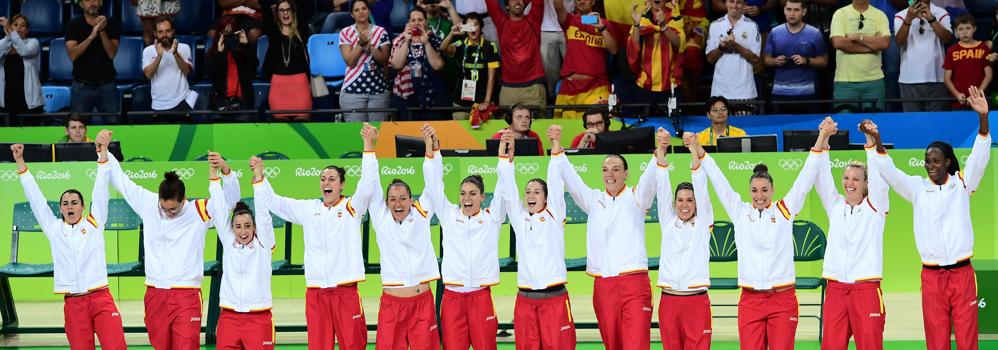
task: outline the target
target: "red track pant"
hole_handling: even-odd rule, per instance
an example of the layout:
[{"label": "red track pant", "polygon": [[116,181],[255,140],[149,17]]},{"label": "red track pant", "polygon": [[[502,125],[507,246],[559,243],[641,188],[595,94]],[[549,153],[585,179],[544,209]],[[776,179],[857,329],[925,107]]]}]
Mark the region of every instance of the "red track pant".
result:
[{"label": "red track pant", "polygon": [[65,330],[71,349],[95,349],[94,333],[96,333],[102,349],[111,350],[126,349],[126,347],[120,314],[108,289],[105,288],[82,296],[65,296],[64,302]]},{"label": "red track pant", "polygon": [[156,349],[200,349],[200,332],[202,312],[201,288],[163,289],[148,287],[144,298],[145,316],[145,321],[151,345]]},{"label": "red track pant", "polygon": [[951,349],[950,336],[955,329],[956,341],[958,350],[978,350],[978,306],[976,277],[972,265],[947,270],[922,268],[921,281],[922,308],[927,350]]},{"label": "red track pant", "polygon": [[275,339],[275,330],[271,310],[258,311],[243,313],[222,308],[217,327],[217,350],[241,349],[252,350],[261,350],[274,349]]},{"label": "red track pant", "polygon": [[357,350],[366,348],[367,340],[366,322],[362,304],[356,285],[331,288],[307,288],[306,293],[306,317],[308,350],[333,350],[335,340],[341,350]]},{"label": "red track pant", "polygon": [[792,350],[794,346],[795,333],[798,324],[799,308],[795,290],[792,288],[787,290],[776,292],[761,292],[742,289],[738,307],[738,326],[740,349],[745,350],[774,350]]},{"label": "red track pant", "polygon": [[865,282],[849,284],[832,281],[827,281],[826,299],[823,312],[823,336],[821,348],[825,350],[847,350],[850,337],[854,338],[857,350],[883,350],[883,335],[886,315],[880,282]]},{"label": "red track pant", "polygon": [[433,292],[428,291],[412,297],[398,297],[386,293],[382,294],[377,326],[376,345],[376,350],[404,350],[408,349],[419,350],[440,349],[440,339],[435,310]]},{"label": "red track pant", "polygon": [[711,345],[712,327],[712,315],[709,296],[705,293],[696,295],[684,296],[673,295],[662,293],[659,306],[658,317],[662,342],[664,350],[709,350]]},{"label": "red track pant", "polygon": [[574,350],[576,346],[576,335],[568,292],[564,294],[544,299],[533,299],[518,294],[514,310],[514,330],[517,350]]},{"label": "red track pant", "polygon": [[637,350],[650,348],[650,328],[653,311],[650,282],[647,272],[611,277],[595,277],[593,303],[602,340],[607,350]]},{"label": "red track pant", "polygon": [[460,293],[445,289],[441,303],[441,321],[444,350],[467,350],[471,345],[476,350],[493,350],[497,349],[496,340],[498,323],[489,288],[467,293]]}]

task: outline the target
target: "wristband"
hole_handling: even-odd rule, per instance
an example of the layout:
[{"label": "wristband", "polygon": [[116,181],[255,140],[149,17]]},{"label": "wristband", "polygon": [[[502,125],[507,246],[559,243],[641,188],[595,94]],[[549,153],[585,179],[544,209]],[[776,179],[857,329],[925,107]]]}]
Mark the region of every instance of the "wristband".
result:
[{"label": "wristband", "polygon": [[932,19],[928,20],[929,21],[927,22],[931,24],[937,22],[937,19],[933,17]]}]

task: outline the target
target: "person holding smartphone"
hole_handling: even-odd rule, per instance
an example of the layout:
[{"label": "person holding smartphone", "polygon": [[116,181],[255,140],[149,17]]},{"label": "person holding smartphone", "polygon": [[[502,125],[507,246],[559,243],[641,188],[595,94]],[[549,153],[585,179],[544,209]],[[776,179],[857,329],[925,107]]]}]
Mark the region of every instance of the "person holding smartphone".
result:
[{"label": "person holding smartphone", "polygon": [[[421,7],[414,7],[409,14],[409,21],[404,32],[393,43],[392,54],[389,62],[392,68],[399,71],[395,81],[394,90],[396,97],[392,103],[400,109],[417,107],[423,109],[430,107],[442,107],[447,105],[447,95],[440,71],[444,68],[445,64],[438,50],[442,42],[440,38],[427,30],[427,11]],[[421,120],[438,120],[446,118],[444,113],[423,110],[414,119]],[[399,116],[403,119],[411,114],[401,110]]]},{"label": "person holding smartphone", "polygon": [[[594,11],[594,0],[575,0],[575,12],[568,12],[563,1],[554,1],[554,8],[561,26],[566,31],[566,44],[567,50],[560,74],[562,81],[556,100],[557,105],[594,104],[602,104],[608,101],[610,87],[605,64],[603,64],[608,54],[617,54],[617,43],[609,32],[606,24],[598,12]],[[554,110],[554,118],[582,119],[582,110]]]},{"label": "person holding smartphone", "polygon": [[[441,51],[454,58],[460,68],[461,77],[454,89],[452,96],[454,106],[474,108],[482,112],[491,105],[495,95],[495,82],[500,66],[498,47],[495,42],[485,39],[482,32],[483,24],[481,16],[476,13],[469,13],[465,18],[463,24],[454,27],[444,39],[441,45]],[[470,114],[468,110],[454,112],[452,115],[455,120],[469,119]]]}]

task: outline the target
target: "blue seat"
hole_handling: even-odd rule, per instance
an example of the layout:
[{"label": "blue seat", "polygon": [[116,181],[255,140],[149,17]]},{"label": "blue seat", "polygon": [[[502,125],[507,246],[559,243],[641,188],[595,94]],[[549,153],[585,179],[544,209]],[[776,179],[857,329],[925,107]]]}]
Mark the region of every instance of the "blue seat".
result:
[{"label": "blue seat", "polygon": [[130,37],[124,36],[120,38],[120,43],[116,54],[114,58],[114,66],[117,72],[115,79],[120,82],[133,82],[141,80],[145,78],[142,67],[142,52],[144,47],[144,43],[142,37]]},{"label": "blue seat", "polygon": [[152,111],[151,104],[152,100],[151,93],[151,86],[148,84],[143,84],[135,87],[131,90],[131,99],[129,111]]},{"label": "blue seat", "polygon": [[65,44],[65,38],[56,38],[50,43],[48,66],[48,78],[53,81],[67,83],[73,80],[72,74],[73,64],[68,55]]},{"label": "blue seat", "polygon": [[337,88],[342,85],[343,79],[347,66],[339,50],[339,45],[340,41],[339,34],[314,34],[309,38],[308,45],[308,54],[313,58],[310,63],[310,69],[312,74],[318,74],[323,76],[330,87]]},{"label": "blue seat", "polygon": [[408,21],[410,11],[413,7],[413,1],[397,0],[392,0],[394,3],[389,16],[390,25],[378,23],[378,25],[387,29],[391,30],[392,33],[401,33]]},{"label": "blue seat", "polygon": [[[143,31],[141,20],[136,11],[136,8],[132,5],[130,0],[123,0],[121,3],[121,9],[119,13],[121,20],[121,34],[136,34],[141,35]],[[105,1],[105,5],[110,2],[112,1]],[[77,8],[79,6],[73,6]]]},{"label": "blue seat", "polygon": [[333,12],[326,17],[320,30],[320,33],[339,33],[343,29],[355,23],[349,12]]},{"label": "blue seat", "polygon": [[187,34],[204,33],[208,31],[215,21],[216,17],[215,13],[215,9],[216,0],[181,0],[181,10],[174,18],[176,30],[176,34]]},{"label": "blue seat", "polygon": [[70,107],[70,88],[66,86],[42,86],[42,93],[45,101],[44,112],[51,113],[59,112]]},{"label": "blue seat", "polygon": [[267,51],[269,47],[269,39],[267,35],[261,35],[258,40],[257,43],[256,53],[258,61],[258,65],[256,71],[256,75],[259,79],[263,79],[263,65],[265,56]]},{"label": "blue seat", "polygon": [[29,1],[23,1],[20,13],[30,19],[30,29],[33,36],[53,36],[62,34],[64,30],[63,8],[62,1],[58,0],[33,0]]},{"label": "blue seat", "polygon": [[11,0],[0,0],[0,16],[9,17],[11,14]]},{"label": "blue seat", "polygon": [[192,72],[188,74],[188,81],[190,85],[197,81],[199,69],[201,69],[200,64],[202,64],[201,59],[202,55],[200,53],[197,48],[197,37],[189,35],[177,35],[176,37],[181,43],[189,46],[191,50],[191,62],[193,66]]},{"label": "blue seat", "polygon": [[253,82],[254,98],[254,109],[261,110],[259,109],[269,108],[268,98],[270,89],[270,84],[267,82]]}]

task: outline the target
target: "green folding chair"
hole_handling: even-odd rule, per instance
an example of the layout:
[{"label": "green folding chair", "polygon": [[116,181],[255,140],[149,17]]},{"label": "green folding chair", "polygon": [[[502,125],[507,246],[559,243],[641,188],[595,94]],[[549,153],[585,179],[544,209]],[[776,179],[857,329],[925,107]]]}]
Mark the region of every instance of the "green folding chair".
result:
[{"label": "green folding chair", "polygon": [[[801,262],[818,261],[823,260],[826,243],[826,237],[824,232],[819,226],[812,222],[801,220],[795,220],[793,229],[794,249],[794,262]],[[820,303],[801,303],[800,306],[817,306],[820,311],[816,314],[800,314],[799,317],[806,317],[818,319],[819,329],[819,341],[822,337],[822,320],[823,306],[826,292],[825,287],[825,281],[819,277],[803,277],[797,276],[795,289],[820,289]]]},{"label": "green folding chair", "polygon": [[138,261],[119,263],[107,263],[108,276],[144,276],[143,267],[144,253],[142,220],[132,209],[124,199],[111,199],[108,204],[108,216],[105,225],[105,231],[138,231],[139,236],[138,243]]},{"label": "green folding chair", "polygon": [[[711,233],[711,238],[709,246],[710,252],[710,262],[737,262],[737,248],[735,242],[735,231],[734,226],[731,222],[725,221],[715,221]],[[711,284],[710,289],[729,290],[738,289],[737,278],[727,277],[710,277]]]},{"label": "green folding chair", "polygon": [[[563,195],[565,196],[566,210],[566,225],[577,224],[585,224],[588,219],[587,213],[580,208],[574,201],[569,193],[567,192]],[[567,271],[585,271],[587,264],[587,257],[583,256],[578,258],[565,258]]]}]

